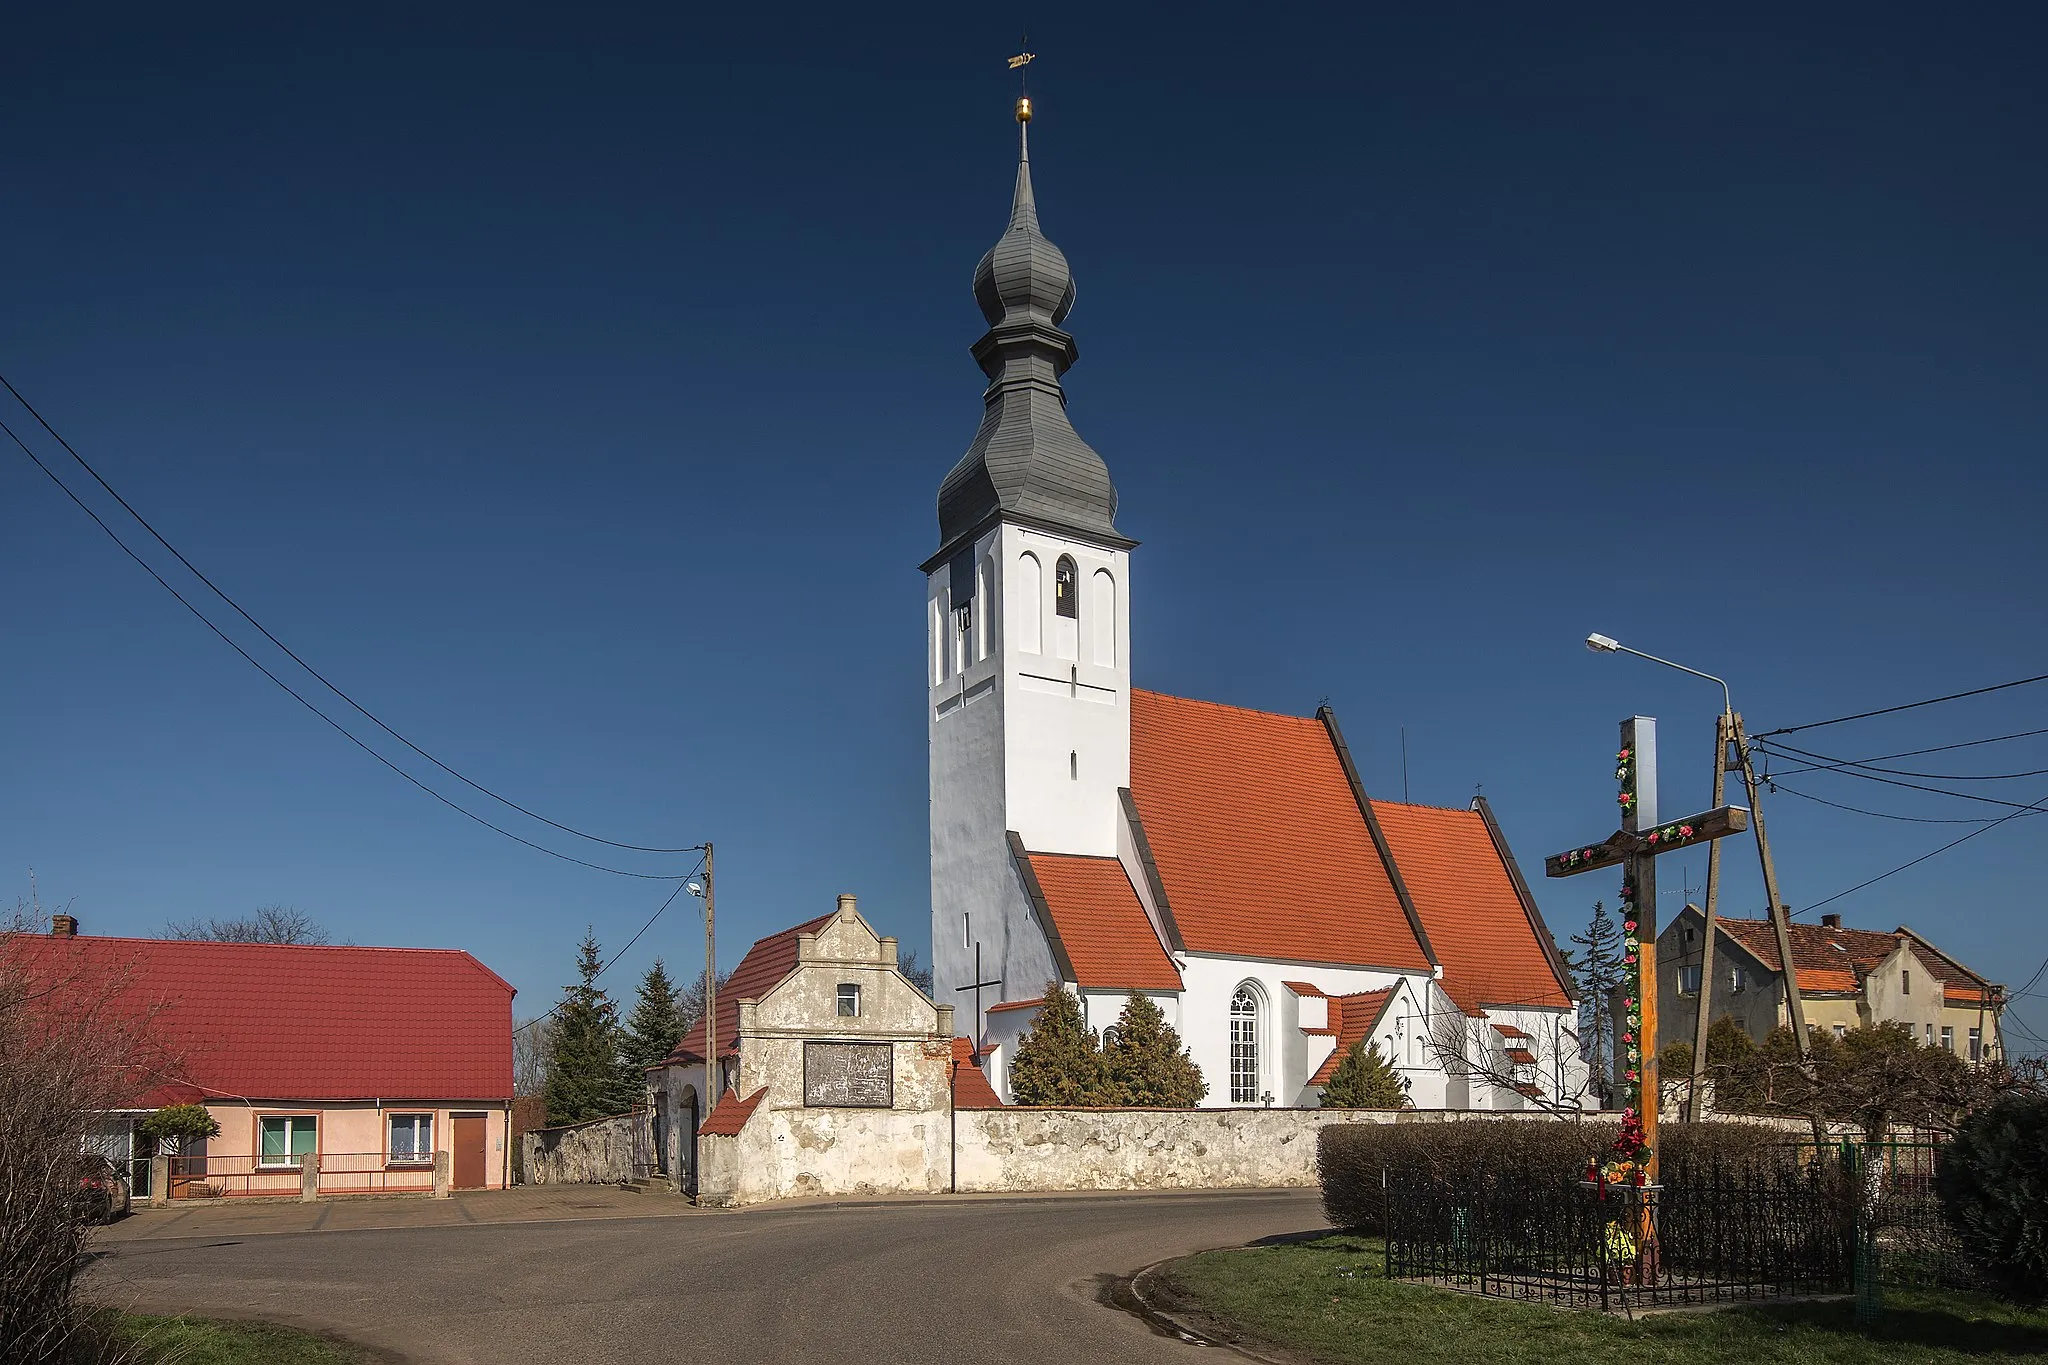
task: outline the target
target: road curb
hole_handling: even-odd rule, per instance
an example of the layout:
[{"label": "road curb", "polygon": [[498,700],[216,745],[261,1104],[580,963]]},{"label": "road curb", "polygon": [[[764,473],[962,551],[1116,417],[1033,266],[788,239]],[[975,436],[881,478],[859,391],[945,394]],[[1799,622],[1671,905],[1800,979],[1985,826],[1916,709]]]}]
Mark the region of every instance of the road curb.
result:
[{"label": "road curb", "polygon": [[[1111,1301],[1144,1320],[1156,1330],[1161,1330],[1194,1345],[1224,1350],[1262,1365],[1290,1365],[1286,1361],[1256,1352],[1235,1341],[1213,1335],[1160,1308],[1145,1291],[1148,1279],[1159,1267],[1184,1257],[1174,1257],[1151,1264],[1112,1284],[1110,1292]],[[1212,1248],[1212,1250],[1233,1250],[1238,1248]]]}]

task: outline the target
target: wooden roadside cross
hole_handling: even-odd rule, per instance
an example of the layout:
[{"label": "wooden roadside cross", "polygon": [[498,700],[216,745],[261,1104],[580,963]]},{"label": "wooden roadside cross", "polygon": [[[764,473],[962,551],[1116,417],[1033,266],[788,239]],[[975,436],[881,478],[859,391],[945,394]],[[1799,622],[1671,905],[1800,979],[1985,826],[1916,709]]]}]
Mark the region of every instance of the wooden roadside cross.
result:
[{"label": "wooden roadside cross", "polygon": [[1624,1137],[1635,1133],[1638,1149],[1632,1159],[1644,1168],[1644,1181],[1655,1184],[1657,1171],[1659,1084],[1656,1056],[1657,1001],[1655,861],[1663,854],[1746,831],[1750,812],[1744,807],[1724,806],[1660,824],[1657,806],[1656,723],[1653,717],[1636,716],[1622,722],[1616,765],[1622,828],[1602,842],[1551,856],[1544,863],[1547,877],[1567,877],[1618,865],[1623,867],[1621,902],[1624,936],[1624,1016],[1618,1023],[1615,1047],[1624,1079]]}]

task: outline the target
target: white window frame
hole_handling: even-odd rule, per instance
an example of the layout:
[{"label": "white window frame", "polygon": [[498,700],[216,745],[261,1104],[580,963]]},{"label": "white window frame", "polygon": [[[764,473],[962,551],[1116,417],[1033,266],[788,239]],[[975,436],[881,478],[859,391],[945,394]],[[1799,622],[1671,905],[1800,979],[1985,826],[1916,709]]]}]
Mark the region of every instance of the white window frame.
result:
[{"label": "white window frame", "polygon": [[860,984],[855,982],[840,982],[836,990],[836,1016],[843,1018],[857,1018],[861,1016],[862,990]]},{"label": "white window frame", "polygon": [[[293,1152],[293,1134],[299,1127],[310,1127],[313,1133],[313,1144],[308,1154],[318,1155],[319,1147],[319,1118],[316,1114],[301,1113],[273,1114],[258,1115],[256,1164],[258,1170],[299,1170],[302,1164],[301,1155]],[[274,1120],[285,1123],[284,1156],[275,1160],[263,1152],[263,1129],[265,1124]]]},{"label": "white window frame", "polygon": [[1940,1031],[1941,1046],[1943,1050],[1952,1053],[1954,1052],[1954,1026],[1943,1025]]},{"label": "white window frame", "polygon": [[[386,1164],[393,1166],[432,1166],[434,1158],[434,1134],[436,1115],[431,1111],[411,1111],[387,1110],[385,1116],[385,1132]],[[400,1157],[392,1140],[394,1123],[405,1119],[414,1120],[414,1155]],[[426,1145],[423,1155],[417,1143],[422,1119],[426,1130]]]},{"label": "white window frame", "polygon": [[1261,1033],[1263,1010],[1260,992],[1250,982],[1240,985],[1233,994],[1229,1010],[1229,1072],[1230,1104],[1258,1104],[1263,1091]]},{"label": "white window frame", "polygon": [[1698,965],[1683,965],[1677,966],[1677,977],[1678,991],[1681,996],[1697,996],[1701,987],[1702,967]]}]

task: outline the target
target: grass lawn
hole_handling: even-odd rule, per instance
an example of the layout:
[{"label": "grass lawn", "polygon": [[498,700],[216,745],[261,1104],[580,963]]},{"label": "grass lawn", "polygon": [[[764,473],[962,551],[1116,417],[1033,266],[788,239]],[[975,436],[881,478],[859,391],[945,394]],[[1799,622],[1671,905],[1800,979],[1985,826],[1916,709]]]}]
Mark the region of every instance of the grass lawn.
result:
[{"label": "grass lawn", "polygon": [[1204,1327],[1223,1328],[1250,1348],[1271,1347],[1314,1361],[1476,1365],[1644,1365],[1656,1362],[1796,1362],[1806,1365],[2048,1361],[2048,1313],[2022,1312],[1977,1295],[1888,1291],[1884,1322],[1871,1329],[1858,1328],[1848,1301],[1661,1313],[1629,1321],[1596,1313],[1509,1302],[1386,1280],[1379,1242],[1333,1235],[1315,1241],[1195,1255],[1161,1267],[1144,1287],[1156,1305]]},{"label": "grass lawn", "polygon": [[140,1362],[185,1365],[365,1365],[377,1357],[338,1340],[268,1323],[108,1313],[100,1321],[115,1343],[140,1350]]}]

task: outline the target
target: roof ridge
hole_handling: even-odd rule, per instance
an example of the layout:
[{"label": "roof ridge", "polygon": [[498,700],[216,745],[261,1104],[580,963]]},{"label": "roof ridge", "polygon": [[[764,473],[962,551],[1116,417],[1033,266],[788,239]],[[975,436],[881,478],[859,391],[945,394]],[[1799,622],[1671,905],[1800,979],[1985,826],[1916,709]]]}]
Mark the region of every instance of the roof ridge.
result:
[{"label": "roof ridge", "polygon": [[1394,801],[1387,798],[1375,796],[1370,799],[1376,807],[1396,807],[1404,809],[1438,812],[1477,817],[1477,812],[1468,806],[1444,806],[1431,803],[1405,801]]},{"label": "roof ridge", "polygon": [[1317,723],[1316,718],[1312,716],[1305,717],[1253,707],[1179,696],[1150,689],[1133,687],[1132,691],[1134,696],[1141,693],[1155,700],[1250,715],[1270,717],[1308,725]]}]

